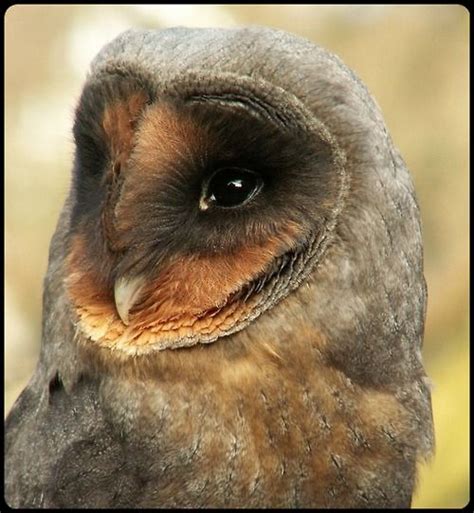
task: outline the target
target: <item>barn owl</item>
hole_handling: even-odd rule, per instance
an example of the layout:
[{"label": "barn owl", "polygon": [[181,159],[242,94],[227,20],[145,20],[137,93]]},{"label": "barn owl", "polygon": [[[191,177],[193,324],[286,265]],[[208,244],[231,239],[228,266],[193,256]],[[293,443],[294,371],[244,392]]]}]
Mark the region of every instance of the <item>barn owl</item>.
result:
[{"label": "barn owl", "polygon": [[106,45],[93,61],[76,110],[74,126],[75,150],[71,188],[51,243],[44,293],[42,342],[39,362],[31,380],[14,405],[6,421],[5,498],[13,507],[292,507],[409,507],[415,485],[417,463],[433,451],[433,434],[430,391],[421,356],[426,300],[419,212],[410,175],[385,126],[380,110],[362,82],[337,57],[307,40],[267,27],[202,29],[130,30]]}]

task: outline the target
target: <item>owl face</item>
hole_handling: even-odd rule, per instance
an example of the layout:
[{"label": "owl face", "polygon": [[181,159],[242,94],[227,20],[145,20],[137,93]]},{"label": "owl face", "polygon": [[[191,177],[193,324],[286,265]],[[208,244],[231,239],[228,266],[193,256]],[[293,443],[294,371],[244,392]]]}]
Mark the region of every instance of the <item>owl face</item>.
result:
[{"label": "owl face", "polygon": [[203,84],[198,76],[187,74],[159,87],[142,77],[104,73],[86,86],[77,109],[74,131],[76,146],[73,205],[67,262],[68,269],[67,290],[82,330],[96,344],[134,354],[210,341],[237,331],[295,288],[309,271],[324,245],[338,210],[344,186],[343,158],[327,130],[293,96],[268,84],[258,83],[248,77],[228,76],[217,82]]}]

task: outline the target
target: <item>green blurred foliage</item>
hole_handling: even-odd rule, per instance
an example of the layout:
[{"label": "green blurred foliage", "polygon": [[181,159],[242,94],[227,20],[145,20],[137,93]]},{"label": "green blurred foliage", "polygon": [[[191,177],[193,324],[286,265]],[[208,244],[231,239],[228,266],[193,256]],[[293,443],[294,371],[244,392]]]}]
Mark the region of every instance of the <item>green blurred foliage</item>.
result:
[{"label": "green blurred foliage", "polygon": [[424,353],[426,368],[433,382],[433,404],[437,449],[433,459],[421,466],[418,489],[414,502],[415,507],[461,507],[469,501],[468,330],[468,57],[469,11],[457,5],[395,6],[319,6],[266,5],[192,6],[16,5],[9,9],[5,18],[5,35],[6,217],[5,228],[6,240],[5,263],[6,279],[5,412],[31,376],[37,358],[40,336],[42,279],[46,268],[48,244],[68,188],[73,151],[71,131],[74,107],[90,60],[103,44],[122,30],[132,26],[161,27],[176,25],[215,26],[254,24],[274,26],[302,35],[339,55],[365,82],[381,107],[393,138],[412,172],[422,213],[425,247],[425,270],[429,291]]}]

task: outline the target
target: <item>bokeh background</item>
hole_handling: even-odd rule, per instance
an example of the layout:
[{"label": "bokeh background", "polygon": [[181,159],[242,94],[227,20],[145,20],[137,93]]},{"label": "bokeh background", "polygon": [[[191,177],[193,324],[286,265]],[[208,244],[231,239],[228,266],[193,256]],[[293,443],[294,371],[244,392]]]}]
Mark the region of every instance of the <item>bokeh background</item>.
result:
[{"label": "bokeh background", "polygon": [[434,383],[433,402],[437,447],[435,457],[421,469],[414,507],[463,507],[469,500],[469,412],[468,284],[469,280],[468,189],[468,81],[469,13],[463,6],[302,6],[278,5],[204,6],[200,5],[136,6],[15,5],[5,15],[5,135],[6,141],[5,172],[5,319],[5,414],[28,380],[37,360],[40,338],[42,279],[46,269],[49,242],[69,186],[73,148],[71,131],[74,110],[90,61],[101,47],[123,30],[134,27],[269,25],[293,32],[318,43],[337,54],[363,79],[381,107],[391,134],[412,172],[422,213],[425,245],[425,270],[429,291],[424,350],[426,368]]}]

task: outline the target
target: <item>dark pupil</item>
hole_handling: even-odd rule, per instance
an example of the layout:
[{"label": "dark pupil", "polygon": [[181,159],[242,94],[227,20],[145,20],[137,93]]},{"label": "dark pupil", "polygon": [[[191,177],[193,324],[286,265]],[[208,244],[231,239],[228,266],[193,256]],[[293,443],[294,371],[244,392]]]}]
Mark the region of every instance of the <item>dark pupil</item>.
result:
[{"label": "dark pupil", "polygon": [[261,179],[259,175],[253,172],[247,170],[234,168],[224,168],[217,171],[212,177],[208,185],[207,195],[210,201],[218,206],[227,207],[237,206],[247,201],[257,193],[261,186]]}]

